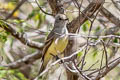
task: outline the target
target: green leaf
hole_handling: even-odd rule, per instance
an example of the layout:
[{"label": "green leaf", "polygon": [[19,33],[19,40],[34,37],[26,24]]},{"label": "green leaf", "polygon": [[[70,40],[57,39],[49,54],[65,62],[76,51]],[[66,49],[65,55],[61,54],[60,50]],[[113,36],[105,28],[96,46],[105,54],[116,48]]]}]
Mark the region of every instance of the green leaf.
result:
[{"label": "green leaf", "polygon": [[36,15],[39,14],[39,10],[37,9],[36,9],[32,10],[32,12],[28,15],[27,19],[30,19]]},{"label": "green leaf", "polygon": [[6,77],[7,71],[5,70],[0,70],[0,78]]},{"label": "green leaf", "polygon": [[20,80],[27,80],[23,74],[19,72],[17,72],[16,75]]},{"label": "green leaf", "polygon": [[4,70],[6,68],[4,67],[0,67],[0,70]]},{"label": "green leaf", "polygon": [[96,55],[97,57],[98,51],[94,49],[93,52],[93,56],[95,59]]},{"label": "green leaf", "polygon": [[82,52],[80,52],[76,55],[79,57],[84,53]]},{"label": "green leaf", "polygon": [[86,24],[83,24],[82,30],[85,32],[87,31],[87,27]]},{"label": "green leaf", "polygon": [[100,26],[97,26],[96,30],[95,28],[95,32],[98,32],[100,30]]},{"label": "green leaf", "polygon": [[113,41],[114,43],[118,43],[118,39],[116,37]]},{"label": "green leaf", "polygon": [[0,42],[4,42],[3,43],[7,41],[7,36],[3,34],[0,33]]},{"label": "green leaf", "polygon": [[2,20],[0,20],[0,25],[3,29],[4,27],[8,28],[7,24]]},{"label": "green leaf", "polygon": [[9,70],[8,73],[13,74],[15,74],[15,70]]},{"label": "green leaf", "polygon": [[90,22],[88,20],[82,25],[82,29],[85,33],[87,31],[90,26]]}]

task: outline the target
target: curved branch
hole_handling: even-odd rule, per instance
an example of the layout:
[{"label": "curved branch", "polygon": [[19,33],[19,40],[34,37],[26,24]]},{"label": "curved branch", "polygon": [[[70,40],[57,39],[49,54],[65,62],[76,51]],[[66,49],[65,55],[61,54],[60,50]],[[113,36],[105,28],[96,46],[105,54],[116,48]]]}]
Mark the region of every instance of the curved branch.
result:
[{"label": "curved branch", "polygon": [[120,20],[111,13],[106,9],[104,7],[100,10],[101,14],[102,14],[109,20],[118,27],[119,27],[120,23]]},{"label": "curved branch", "polygon": [[32,63],[37,60],[41,58],[42,56],[41,52],[39,51],[38,51],[34,53],[26,56],[23,58],[14,62],[10,63],[6,65],[2,65],[0,66],[8,67],[8,69],[16,69],[28,64]]},{"label": "curved branch", "polygon": [[41,50],[43,49],[43,47],[40,43],[33,41],[32,41],[28,39],[27,38],[25,33],[20,33],[15,30],[13,25],[6,22],[7,21],[1,20],[0,21],[0,27],[5,29],[6,31],[10,32],[12,36],[13,36],[23,43],[24,44],[30,47]]},{"label": "curved branch", "polygon": [[39,4],[37,0],[35,0],[35,1],[42,12],[48,15],[54,16],[53,15],[44,11]]},{"label": "curved branch", "polygon": [[63,12],[61,13],[65,12],[63,10],[63,3],[62,5],[59,1],[58,3],[59,0],[47,0],[52,10],[52,14],[55,15],[59,13],[59,12]]},{"label": "curved branch", "polygon": [[93,0],[88,6],[82,13],[83,14],[81,14],[76,18],[70,22],[68,26],[69,32],[75,33],[78,28],[87,20],[91,17],[92,17],[92,16],[100,7],[104,2],[106,0]]},{"label": "curved branch", "polygon": [[100,74],[98,72],[98,74],[94,79],[94,80],[98,80],[103,77],[114,68],[120,63],[120,56],[119,58],[110,64],[109,63],[108,68],[104,67],[106,68],[103,68]]}]

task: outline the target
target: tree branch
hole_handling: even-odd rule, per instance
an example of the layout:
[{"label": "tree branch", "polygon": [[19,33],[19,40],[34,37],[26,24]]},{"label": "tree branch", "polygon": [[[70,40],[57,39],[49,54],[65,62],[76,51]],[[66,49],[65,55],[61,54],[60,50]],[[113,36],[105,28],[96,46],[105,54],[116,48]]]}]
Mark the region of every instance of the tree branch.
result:
[{"label": "tree branch", "polygon": [[81,15],[79,16],[70,22],[68,26],[69,32],[75,33],[79,26],[80,27],[87,19],[88,21],[88,18],[92,17],[92,16],[99,8],[104,2],[104,0],[93,0],[88,6],[82,13],[83,14],[79,14]]},{"label": "tree branch", "polygon": [[94,79],[94,80],[98,80],[103,77],[114,68],[120,63],[120,58],[116,60],[115,61],[108,65],[108,68],[104,67],[106,68],[103,68],[102,72],[99,74],[98,72],[99,76],[98,74]]},{"label": "tree branch", "polygon": [[28,36],[24,33],[20,33],[15,30],[13,25],[8,23],[8,22],[3,21],[5,20],[0,20],[0,27],[5,29],[6,31],[10,32],[12,36],[13,36],[23,43],[24,44],[30,47],[41,50],[43,49],[43,47],[40,43],[32,41],[26,38],[28,37],[25,36]]},{"label": "tree branch", "polygon": [[5,20],[9,19],[15,12],[16,11],[23,5],[21,4],[23,4],[28,0],[23,0],[19,3],[18,4],[14,10],[5,18]]},{"label": "tree branch", "polygon": [[34,53],[26,56],[23,58],[14,62],[10,63],[6,65],[2,65],[0,66],[8,67],[8,69],[16,69],[21,67],[27,64],[33,63],[35,61],[41,58],[42,56],[41,52],[39,51],[38,51]]},{"label": "tree branch", "polygon": [[118,27],[119,27],[120,23],[120,20],[111,13],[106,9],[104,7],[100,10],[101,14],[102,14],[109,20]]},{"label": "tree branch", "polygon": [[41,11],[47,15],[49,15],[53,16],[53,15],[44,11],[39,4],[37,0],[35,0],[36,3]]},{"label": "tree branch", "polygon": [[[52,10],[52,14],[55,15],[59,13],[60,12],[64,13],[63,8],[63,4],[61,4],[60,0],[48,0],[48,2]],[[58,1],[59,1],[59,2],[58,3]]]}]

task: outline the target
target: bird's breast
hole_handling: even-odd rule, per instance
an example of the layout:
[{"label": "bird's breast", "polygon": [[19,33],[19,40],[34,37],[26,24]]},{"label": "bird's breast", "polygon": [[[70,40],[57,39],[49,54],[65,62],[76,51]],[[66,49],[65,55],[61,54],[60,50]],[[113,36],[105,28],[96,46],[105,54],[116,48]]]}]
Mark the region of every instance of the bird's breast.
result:
[{"label": "bird's breast", "polygon": [[62,53],[66,47],[68,43],[68,36],[66,35],[64,35],[59,37],[55,39],[54,39],[53,43],[52,43],[50,48],[49,51],[50,52],[54,54],[55,55],[59,54],[57,53]]}]

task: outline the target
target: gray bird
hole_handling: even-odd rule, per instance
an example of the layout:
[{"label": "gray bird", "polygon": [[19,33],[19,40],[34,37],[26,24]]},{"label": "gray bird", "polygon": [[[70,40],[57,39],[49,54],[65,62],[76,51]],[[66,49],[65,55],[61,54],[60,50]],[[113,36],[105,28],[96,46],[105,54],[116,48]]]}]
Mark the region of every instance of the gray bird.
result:
[{"label": "gray bird", "polygon": [[65,49],[68,43],[68,34],[67,36],[68,31],[66,26],[68,22],[68,18],[63,14],[58,14],[55,16],[55,20],[54,27],[48,36],[46,40],[45,45],[43,49],[42,65],[40,69],[40,73],[39,71],[40,74],[46,67],[48,63],[51,59],[52,58],[54,57],[52,56],[56,56],[59,54],[57,53],[62,53]]}]

